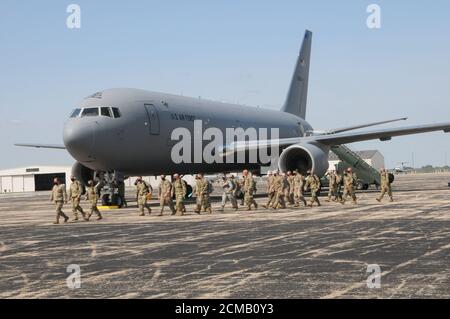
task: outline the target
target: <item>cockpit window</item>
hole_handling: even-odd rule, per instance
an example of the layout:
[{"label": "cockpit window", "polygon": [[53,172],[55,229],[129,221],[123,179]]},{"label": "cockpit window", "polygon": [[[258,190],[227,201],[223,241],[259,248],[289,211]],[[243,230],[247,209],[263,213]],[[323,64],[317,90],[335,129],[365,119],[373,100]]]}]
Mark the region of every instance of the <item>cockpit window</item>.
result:
[{"label": "cockpit window", "polygon": [[114,108],[114,106],[112,109],[114,117],[115,118],[120,118],[121,116],[120,112],[118,108]]},{"label": "cockpit window", "polygon": [[99,114],[99,109],[97,108],[85,108],[82,113],[81,117],[98,116]]},{"label": "cockpit window", "polygon": [[111,115],[110,108],[108,107],[101,107],[101,115],[104,116],[108,117],[112,117]]},{"label": "cockpit window", "polygon": [[81,111],[81,109],[78,109],[78,108],[74,110],[73,111],[70,116],[71,118],[75,118],[78,117]]}]

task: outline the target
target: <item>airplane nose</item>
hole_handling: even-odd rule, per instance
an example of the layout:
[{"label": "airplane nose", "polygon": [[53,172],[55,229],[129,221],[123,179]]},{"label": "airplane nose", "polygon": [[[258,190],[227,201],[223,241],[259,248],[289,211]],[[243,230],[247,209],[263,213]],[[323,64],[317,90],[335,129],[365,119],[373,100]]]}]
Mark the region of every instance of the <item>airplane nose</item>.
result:
[{"label": "airplane nose", "polygon": [[63,137],[64,143],[68,151],[73,157],[79,161],[91,161],[95,159],[93,152],[94,148],[95,130],[93,123],[84,123],[80,121],[73,120],[69,120],[66,124],[64,128]]}]

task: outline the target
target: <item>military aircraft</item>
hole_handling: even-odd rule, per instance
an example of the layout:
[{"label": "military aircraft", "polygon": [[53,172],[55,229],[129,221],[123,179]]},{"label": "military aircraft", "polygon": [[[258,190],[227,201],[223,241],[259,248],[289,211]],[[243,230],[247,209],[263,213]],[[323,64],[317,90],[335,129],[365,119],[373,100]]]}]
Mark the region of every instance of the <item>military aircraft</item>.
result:
[{"label": "military aircraft", "polygon": [[306,112],[312,38],[312,32],[306,30],[285,103],[279,111],[211,101],[207,100],[127,88],[110,89],[95,93],[82,101],[72,113],[65,125],[63,135],[64,145],[26,144],[15,144],[21,146],[44,148],[66,149],[77,162],[73,168],[73,174],[84,183],[95,177],[103,177],[107,186],[114,190],[115,181],[131,176],[167,174],[175,173],[188,174],[199,172],[209,173],[220,172],[234,172],[245,168],[257,170],[263,165],[259,160],[251,163],[247,162],[222,163],[188,162],[179,163],[172,161],[171,152],[176,142],[173,138],[172,131],[181,127],[194,134],[195,121],[201,120],[205,128],[214,127],[225,133],[227,128],[259,128],[278,129],[277,139],[267,137],[256,141],[238,141],[217,147],[217,155],[228,155],[276,146],[279,150],[278,166],[281,171],[298,170],[303,173],[311,169],[317,174],[323,176],[329,167],[328,156],[331,148],[343,144],[375,139],[386,141],[397,136],[435,131],[450,132],[450,122],[447,123],[353,132],[354,130],[391,122],[387,121],[321,131],[314,131],[313,127],[306,121]]}]

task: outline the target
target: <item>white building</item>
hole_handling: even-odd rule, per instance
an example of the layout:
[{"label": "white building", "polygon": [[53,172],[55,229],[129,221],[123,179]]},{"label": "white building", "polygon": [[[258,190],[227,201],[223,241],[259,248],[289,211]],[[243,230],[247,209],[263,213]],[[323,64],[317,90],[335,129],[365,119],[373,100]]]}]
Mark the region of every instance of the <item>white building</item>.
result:
[{"label": "white building", "polygon": [[32,166],[28,167],[18,168],[4,170],[0,170],[0,193],[6,193],[29,192],[51,190],[53,186],[53,178],[58,177],[68,185],[69,183],[71,172],[71,167],[67,166]]},{"label": "white building", "polygon": [[[25,192],[44,191],[51,190],[53,186],[53,179],[56,177],[60,178],[66,185],[70,185],[71,166],[29,166],[31,167],[14,168],[12,169],[0,170],[0,193],[16,193]],[[148,182],[156,189],[160,183],[160,177],[149,177],[147,176],[142,178]],[[125,187],[134,187],[134,183],[137,177],[131,177],[125,180]],[[191,185],[195,185],[195,177],[192,175],[187,175],[182,178]]]},{"label": "white building", "polygon": [[[385,168],[385,160],[383,155],[377,150],[367,150],[365,151],[355,151],[355,153],[363,159],[367,164],[371,166],[377,170],[380,170],[381,168]],[[334,169],[341,161],[340,160],[334,153],[330,152],[329,159],[329,167],[330,169]]]}]

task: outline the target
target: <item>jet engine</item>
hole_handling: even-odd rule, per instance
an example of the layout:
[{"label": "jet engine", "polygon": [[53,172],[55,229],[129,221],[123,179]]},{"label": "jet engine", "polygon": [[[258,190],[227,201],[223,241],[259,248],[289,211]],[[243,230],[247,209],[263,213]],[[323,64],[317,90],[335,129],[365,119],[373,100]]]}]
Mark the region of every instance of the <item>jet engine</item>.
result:
[{"label": "jet engine", "polygon": [[85,186],[87,186],[89,180],[93,180],[94,178],[94,171],[84,166],[81,163],[77,162],[73,165],[72,170],[72,175],[80,182]]},{"label": "jet engine", "polygon": [[280,170],[284,172],[298,170],[301,174],[305,174],[309,170],[313,170],[319,176],[324,176],[329,167],[328,157],[329,153],[329,148],[325,146],[307,143],[302,143],[290,146],[283,151],[280,156],[278,165]]}]

